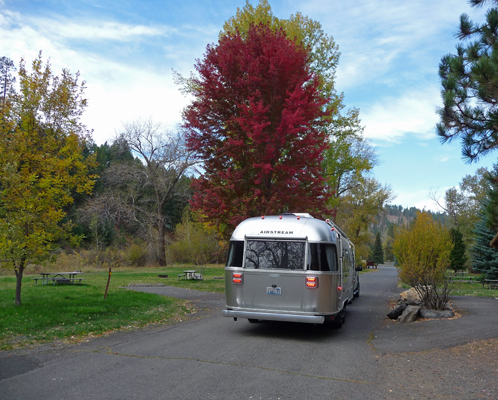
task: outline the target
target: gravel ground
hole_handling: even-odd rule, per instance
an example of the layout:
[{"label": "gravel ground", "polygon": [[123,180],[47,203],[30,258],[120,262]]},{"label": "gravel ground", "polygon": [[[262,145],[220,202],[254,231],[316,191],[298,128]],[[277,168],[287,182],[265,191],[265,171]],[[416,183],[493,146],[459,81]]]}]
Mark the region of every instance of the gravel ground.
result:
[{"label": "gravel ground", "polygon": [[385,382],[388,395],[387,399],[453,399],[457,400],[484,399],[498,399],[498,338],[477,341],[443,350],[433,350],[418,352],[380,355],[379,365],[382,369],[390,372],[385,377]]}]

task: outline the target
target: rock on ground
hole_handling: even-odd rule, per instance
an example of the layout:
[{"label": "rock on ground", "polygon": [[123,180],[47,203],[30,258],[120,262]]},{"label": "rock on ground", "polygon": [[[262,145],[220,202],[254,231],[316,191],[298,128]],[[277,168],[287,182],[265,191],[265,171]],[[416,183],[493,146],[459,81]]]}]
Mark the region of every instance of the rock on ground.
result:
[{"label": "rock on ground", "polygon": [[455,316],[454,312],[451,310],[438,310],[420,309],[419,315],[423,318],[433,319],[446,318],[451,318]]},{"label": "rock on ground", "polygon": [[391,319],[395,320],[399,318],[407,307],[407,304],[403,302],[395,308],[388,313],[387,316]]},{"label": "rock on ground", "polygon": [[412,322],[416,320],[420,309],[420,307],[411,305],[408,305],[401,315],[398,319],[399,322],[403,323]]},{"label": "rock on ground", "polygon": [[416,290],[413,287],[405,291],[400,294],[400,299],[404,302],[409,305],[413,305],[417,306],[421,304],[421,300],[419,295]]}]

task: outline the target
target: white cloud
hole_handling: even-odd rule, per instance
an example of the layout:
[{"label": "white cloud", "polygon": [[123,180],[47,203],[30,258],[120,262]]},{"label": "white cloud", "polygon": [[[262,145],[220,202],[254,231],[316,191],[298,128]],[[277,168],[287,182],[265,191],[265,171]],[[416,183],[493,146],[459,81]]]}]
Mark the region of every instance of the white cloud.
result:
[{"label": "white cloud", "polygon": [[451,157],[442,155],[440,156],[435,158],[436,161],[441,162],[447,162],[451,159],[449,158]]},{"label": "white cloud", "polygon": [[[164,75],[142,72],[132,68],[124,68],[118,68],[118,74],[113,82],[100,81],[88,85],[87,96],[89,100],[89,106],[84,118],[86,124],[95,130],[94,135],[95,141],[100,144],[106,140],[110,142],[115,132],[120,130],[123,122],[130,121],[142,117],[151,117],[158,122],[166,124],[171,130],[175,130],[175,124],[181,122],[181,111],[188,101],[180,93],[173,83],[171,74]],[[111,64],[106,64],[106,70],[115,72]]]},{"label": "white cloud", "polygon": [[463,0],[419,0],[410,2],[395,0],[374,1],[370,0],[358,0],[354,2],[341,2],[340,6],[331,3],[327,6],[321,0],[309,0],[305,4],[295,3],[300,6],[303,13],[321,22],[325,32],[333,36],[341,51],[341,57],[337,73],[337,81],[341,91],[347,92],[349,88],[370,83],[402,84],[402,77],[415,71],[418,75],[424,69],[437,75],[437,66],[440,59],[446,53],[453,52],[458,39],[453,38],[459,24],[459,18],[462,13],[468,13],[474,21],[482,21],[485,10],[481,8],[472,8]]},{"label": "white cloud", "polygon": [[378,139],[393,142],[397,142],[405,135],[410,134],[414,134],[423,139],[428,139],[434,137],[434,127],[438,120],[438,117],[435,111],[438,99],[438,92],[433,88],[427,88],[426,90],[412,91],[408,92],[397,98],[390,98],[374,104],[370,107],[364,109],[361,116],[362,122],[365,126],[365,136],[372,139]]},{"label": "white cloud", "polygon": [[[113,60],[108,54],[98,55],[98,47],[85,50],[76,51],[67,43],[67,39],[81,39],[85,41],[125,41],[133,42],[144,36],[153,36],[164,35],[173,31],[165,27],[149,27],[109,22],[98,23],[89,21],[72,22],[66,19],[54,19],[27,17],[18,13],[3,10],[0,16],[0,55],[5,55],[10,58],[17,64],[22,57],[28,65],[42,49],[44,62],[50,58],[54,74],[59,74],[62,68],[67,68],[73,73],[80,72],[87,85],[86,96],[90,104],[83,116],[83,121],[90,129],[94,129],[94,140],[99,144],[107,140],[110,141],[123,122],[142,117],[151,117],[173,129],[175,124],[181,122],[181,111],[188,101],[180,93],[173,82],[171,70],[152,70],[145,65],[129,65]],[[169,47],[167,57],[175,58],[174,48]],[[186,74],[180,67],[179,72]],[[185,49],[179,50],[185,54]]]},{"label": "white cloud", "polygon": [[58,21],[54,24],[54,20],[43,19],[37,21],[39,27],[56,36],[62,37],[66,39],[80,39],[96,41],[97,40],[106,40],[129,41],[141,36],[163,36],[175,30],[165,27],[151,27],[140,25],[131,25],[112,22],[87,21],[85,24],[75,23],[65,20]]},{"label": "white cloud", "polygon": [[73,39],[79,39],[91,41],[103,40],[129,41],[141,37],[164,36],[177,31],[175,28],[171,28],[167,26],[150,26],[126,24],[113,21],[85,20],[76,22],[64,17],[53,17],[51,18],[22,15],[17,12],[13,12],[3,9],[0,18],[0,28],[7,29],[19,33],[27,29],[38,32],[38,34],[47,37],[57,38],[58,40]]}]

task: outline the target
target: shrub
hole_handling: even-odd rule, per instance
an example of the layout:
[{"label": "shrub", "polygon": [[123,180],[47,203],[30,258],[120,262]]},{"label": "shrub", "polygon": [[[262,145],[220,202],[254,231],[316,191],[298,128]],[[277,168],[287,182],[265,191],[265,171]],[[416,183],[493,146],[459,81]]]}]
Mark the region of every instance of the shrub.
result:
[{"label": "shrub", "polygon": [[453,246],[449,231],[440,224],[434,221],[428,213],[422,212],[417,217],[411,226],[398,229],[395,235],[393,250],[398,262],[398,271],[400,280],[414,288],[420,296],[427,308],[439,310],[446,308],[450,293],[449,281],[446,277],[446,271],[450,264],[450,254]]},{"label": "shrub", "polygon": [[148,255],[147,249],[146,249],[142,246],[138,244],[134,243],[127,250],[127,257],[126,257],[131,266],[140,267],[145,265],[147,261],[147,253]]},{"label": "shrub", "polygon": [[175,235],[175,242],[168,247],[169,254],[173,262],[182,263],[190,263],[200,265],[215,262],[219,262],[220,256],[222,252],[222,244],[218,239],[215,231],[207,226],[200,222],[196,222],[192,217],[188,209],[183,214],[182,223],[176,226]]}]

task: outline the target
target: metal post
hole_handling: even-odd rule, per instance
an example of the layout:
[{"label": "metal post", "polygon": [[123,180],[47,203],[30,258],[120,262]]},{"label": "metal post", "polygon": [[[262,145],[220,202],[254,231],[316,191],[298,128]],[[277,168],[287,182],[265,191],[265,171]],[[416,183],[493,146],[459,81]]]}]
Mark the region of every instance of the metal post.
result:
[{"label": "metal post", "polygon": [[105,291],[104,300],[106,299],[108,289],[111,277],[112,272],[111,271],[111,267],[109,267],[109,272],[107,284]]}]

